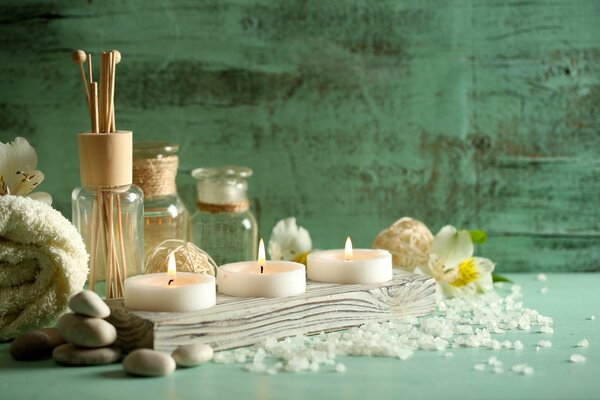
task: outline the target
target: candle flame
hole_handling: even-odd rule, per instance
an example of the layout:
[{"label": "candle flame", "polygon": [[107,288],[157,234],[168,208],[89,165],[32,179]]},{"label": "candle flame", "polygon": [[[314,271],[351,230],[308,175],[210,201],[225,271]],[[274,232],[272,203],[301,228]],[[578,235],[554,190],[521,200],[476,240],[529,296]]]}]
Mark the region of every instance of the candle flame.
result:
[{"label": "candle flame", "polygon": [[353,258],[353,252],[352,243],[350,237],[347,237],[347,239],[345,245],[345,250],[344,255],[345,260],[352,260]]},{"label": "candle flame", "polygon": [[261,237],[258,250],[258,262],[259,266],[264,266],[266,262],[265,251],[263,239]]},{"label": "candle flame", "polygon": [[171,252],[169,256],[168,262],[168,266],[167,275],[169,282],[169,286],[172,280],[173,281],[174,281],[176,276],[176,262],[175,257],[173,252]]}]

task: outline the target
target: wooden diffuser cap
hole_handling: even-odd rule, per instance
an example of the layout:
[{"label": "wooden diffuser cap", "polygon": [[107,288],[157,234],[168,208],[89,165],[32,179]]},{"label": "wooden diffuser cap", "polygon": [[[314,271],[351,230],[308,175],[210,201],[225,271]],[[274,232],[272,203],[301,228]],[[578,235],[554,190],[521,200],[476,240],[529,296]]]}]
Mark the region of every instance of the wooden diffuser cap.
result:
[{"label": "wooden diffuser cap", "polygon": [[113,133],[81,133],[78,135],[79,143],[81,184],[85,187],[100,188],[113,188],[132,184],[132,131],[118,131]]}]

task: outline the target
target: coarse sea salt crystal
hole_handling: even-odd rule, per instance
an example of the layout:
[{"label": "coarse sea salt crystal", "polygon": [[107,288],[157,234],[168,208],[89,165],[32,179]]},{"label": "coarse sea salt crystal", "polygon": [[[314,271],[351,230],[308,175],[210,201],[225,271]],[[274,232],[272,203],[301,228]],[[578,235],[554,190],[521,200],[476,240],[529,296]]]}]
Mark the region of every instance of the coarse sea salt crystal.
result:
[{"label": "coarse sea salt crystal", "polygon": [[[329,366],[335,370],[337,363],[336,358],[342,356],[364,356],[391,357],[407,361],[417,350],[443,351],[444,357],[451,357],[453,353],[445,350],[463,347],[486,348],[497,350],[513,348],[520,351],[524,347],[522,341],[497,340],[497,333],[525,328],[550,326],[553,322],[552,318],[541,315],[537,311],[523,306],[521,290],[519,286],[511,288],[511,293],[503,296],[494,291],[471,298],[444,299],[445,313],[422,317],[401,317],[396,320],[380,323],[372,322],[340,332],[324,333],[309,337],[301,335],[280,340],[269,338],[253,347],[215,353],[214,362],[227,364],[242,363],[247,371],[259,373],[276,374],[282,371],[295,372],[323,370],[319,366]],[[494,365],[484,363],[484,368],[494,371],[502,366],[499,360],[490,357]]]},{"label": "coarse sea salt crystal", "polygon": [[596,319],[595,315],[591,315],[589,318],[589,320],[593,320],[592,321]]},{"label": "coarse sea salt crystal", "polygon": [[502,367],[498,366],[499,367],[495,367],[493,370],[494,373],[499,374],[503,373],[504,371]]},{"label": "coarse sea salt crystal", "polygon": [[569,358],[570,362],[575,363],[582,363],[586,361],[586,357],[580,354],[574,354]]},{"label": "coarse sea salt crystal", "polygon": [[516,373],[522,373],[522,372],[526,366],[526,364],[517,364],[512,367],[512,371]]},{"label": "coarse sea salt crystal", "polygon": [[524,347],[523,343],[519,340],[518,340],[516,341],[515,341],[513,345],[516,351],[517,350],[522,350]]},{"label": "coarse sea salt crystal", "polygon": [[537,275],[536,279],[539,281],[547,281],[547,275],[543,273],[541,273]]},{"label": "coarse sea salt crystal", "polygon": [[541,340],[538,342],[538,346],[545,348],[548,348],[552,347],[552,342],[551,342],[547,340]]},{"label": "coarse sea salt crystal", "polygon": [[543,294],[547,294],[549,291],[548,287],[544,287],[540,289],[540,293]]},{"label": "coarse sea salt crystal", "polygon": [[551,334],[555,333],[554,332],[553,328],[548,326],[541,326],[540,329],[540,333]]},{"label": "coarse sea salt crystal", "polygon": [[517,364],[512,367],[512,370],[514,373],[526,375],[531,375],[534,373],[534,369],[530,366],[526,364]]},{"label": "coarse sea salt crystal", "polygon": [[482,363],[477,363],[479,364],[475,364],[473,368],[477,371],[485,371],[486,365]]},{"label": "coarse sea salt crystal", "polygon": [[576,346],[578,347],[582,347],[586,348],[589,347],[589,343],[588,339],[583,339],[579,341]]},{"label": "coarse sea salt crystal", "polygon": [[503,363],[496,357],[490,357],[488,360],[488,364],[492,366],[502,366]]},{"label": "coarse sea salt crystal", "polygon": [[338,363],[337,365],[336,363],[335,369],[337,373],[345,373],[346,371],[346,366],[344,364]]}]

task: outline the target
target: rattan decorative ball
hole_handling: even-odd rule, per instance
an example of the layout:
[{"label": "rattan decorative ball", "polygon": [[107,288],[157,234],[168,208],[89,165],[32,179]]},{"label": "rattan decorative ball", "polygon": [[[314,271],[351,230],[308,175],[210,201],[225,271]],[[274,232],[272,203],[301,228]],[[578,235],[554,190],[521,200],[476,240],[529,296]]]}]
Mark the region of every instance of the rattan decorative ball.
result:
[{"label": "rattan decorative ball", "polygon": [[173,252],[176,263],[176,270],[183,272],[206,273],[215,277],[217,267],[216,263],[207,253],[196,246],[193,243],[175,239],[170,239],[162,242],[155,246],[147,255],[145,265],[145,273],[150,273],[167,272],[169,255]]},{"label": "rattan decorative ball", "polygon": [[372,247],[378,249],[384,249],[389,251],[392,255],[392,260],[394,267],[409,271],[413,271],[417,267],[425,264],[429,261],[431,243],[433,239],[433,235],[424,223],[409,217],[403,217],[378,234],[373,243]]}]

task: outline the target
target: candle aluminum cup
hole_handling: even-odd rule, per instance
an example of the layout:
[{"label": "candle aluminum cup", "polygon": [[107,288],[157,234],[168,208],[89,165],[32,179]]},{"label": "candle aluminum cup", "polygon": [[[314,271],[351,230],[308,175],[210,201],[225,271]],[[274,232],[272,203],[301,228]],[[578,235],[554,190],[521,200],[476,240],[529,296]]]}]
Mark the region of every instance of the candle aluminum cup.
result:
[{"label": "candle aluminum cup", "polygon": [[304,265],[299,263],[283,261],[275,261],[271,260],[264,263],[264,272],[260,274],[260,267],[257,261],[249,261],[227,264],[219,267],[217,275],[217,284],[218,292],[228,295],[238,297],[285,297],[305,293],[306,289],[306,274]]},{"label": "candle aluminum cup", "polygon": [[210,308],[216,304],[216,291],[215,278],[209,275],[185,272],[177,272],[173,284],[167,285],[171,278],[167,273],[158,273],[134,276],[126,279],[124,291],[124,303],[125,307],[132,310],[162,312],[190,312]]},{"label": "candle aluminum cup", "polygon": [[309,280],[323,282],[345,284],[363,284],[382,283],[391,280],[393,276],[391,253],[385,250],[363,249],[353,249],[353,258],[350,260],[345,260],[343,249],[334,250],[316,251],[307,255],[307,274]]}]

